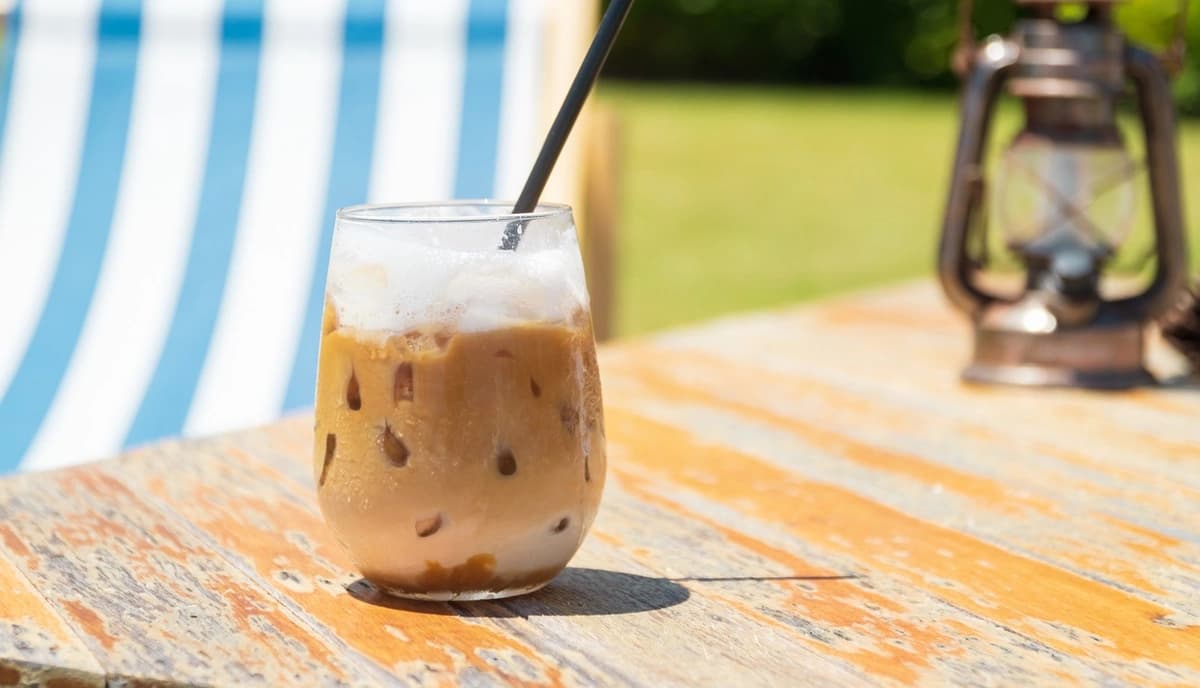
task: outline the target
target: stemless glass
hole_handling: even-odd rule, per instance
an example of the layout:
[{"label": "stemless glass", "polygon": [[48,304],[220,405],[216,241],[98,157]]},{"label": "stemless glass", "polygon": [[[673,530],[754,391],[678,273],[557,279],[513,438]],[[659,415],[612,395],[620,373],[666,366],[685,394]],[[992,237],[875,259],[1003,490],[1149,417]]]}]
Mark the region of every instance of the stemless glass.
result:
[{"label": "stemless glass", "polygon": [[[600,387],[587,291],[570,207],[546,204],[529,214],[510,215],[505,205],[487,202],[449,203],[350,207],[338,211],[330,261],[317,384],[314,471],[322,514],[366,579],[397,596],[437,600],[498,598],[530,592],[548,583],[576,552],[597,511],[605,477],[606,461]],[[498,249],[506,228],[516,221],[525,227],[517,250]]]}]

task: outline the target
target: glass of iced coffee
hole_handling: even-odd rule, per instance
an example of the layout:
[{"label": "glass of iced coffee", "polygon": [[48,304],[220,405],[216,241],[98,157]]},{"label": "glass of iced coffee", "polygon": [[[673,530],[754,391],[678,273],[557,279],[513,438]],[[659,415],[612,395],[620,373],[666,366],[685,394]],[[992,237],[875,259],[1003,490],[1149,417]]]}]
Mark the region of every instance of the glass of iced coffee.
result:
[{"label": "glass of iced coffee", "polygon": [[[605,449],[600,387],[586,286],[571,210],[565,206],[541,205],[532,214],[510,215],[505,205],[483,202],[357,207],[338,211],[331,254],[317,384],[314,471],[323,516],[367,580],[393,595],[436,600],[498,598],[534,591],[550,581],[576,552],[597,511],[605,477]],[[502,237],[516,229],[521,236],[515,250],[501,250]]]}]

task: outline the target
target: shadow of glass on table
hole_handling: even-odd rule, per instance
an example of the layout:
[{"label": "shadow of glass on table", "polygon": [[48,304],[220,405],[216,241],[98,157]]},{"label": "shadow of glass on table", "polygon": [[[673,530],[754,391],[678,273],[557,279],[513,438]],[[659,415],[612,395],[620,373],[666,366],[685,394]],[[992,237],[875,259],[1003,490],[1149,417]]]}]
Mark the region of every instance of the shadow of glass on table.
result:
[{"label": "shadow of glass on table", "polygon": [[684,577],[665,579],[674,582],[752,582],[775,581],[838,581],[859,579],[859,575],[851,574],[844,575],[815,575],[805,576],[801,575],[781,576],[746,576],[724,577]]},{"label": "shadow of glass on table", "polygon": [[360,579],[347,587],[348,593],[359,601],[395,609],[425,613],[471,617],[584,616],[593,615],[616,615],[643,612],[675,606],[687,600],[690,594],[686,587],[665,579],[590,568],[568,567],[543,589],[523,596],[503,599],[467,602],[428,602],[403,599],[387,595],[368,582]]},{"label": "shadow of glass on table", "polygon": [[347,587],[348,594],[364,603],[412,612],[470,617],[504,618],[538,616],[579,616],[632,614],[673,607],[688,600],[691,593],[681,582],[829,581],[858,578],[852,575],[813,576],[682,577],[676,578],[651,577],[592,568],[568,567],[543,589],[523,596],[498,600],[466,602],[432,602],[402,599],[388,595],[362,578]]}]

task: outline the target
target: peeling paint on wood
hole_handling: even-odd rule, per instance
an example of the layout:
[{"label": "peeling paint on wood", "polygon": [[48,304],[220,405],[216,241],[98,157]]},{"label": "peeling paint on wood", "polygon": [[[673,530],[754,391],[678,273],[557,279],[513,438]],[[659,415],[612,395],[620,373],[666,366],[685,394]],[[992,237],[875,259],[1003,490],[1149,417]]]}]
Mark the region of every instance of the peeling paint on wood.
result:
[{"label": "peeling paint on wood", "polygon": [[33,554],[22,545],[8,524],[0,523],[0,540],[5,544],[0,553],[0,686],[27,686],[56,684],[65,688],[69,685],[81,686],[104,686],[104,672],[68,624],[9,558],[16,557],[28,565]]},{"label": "peeling paint on wood", "polygon": [[467,604],[400,603],[365,585],[319,518],[311,482],[312,417],[299,416],[256,430],[198,442],[170,442],[103,464],[0,481],[0,685],[211,685],[816,685],[1007,684],[1200,685],[1200,587],[1200,389],[1183,387],[1110,395],[963,387],[956,380],[968,333],[928,285],[917,285],[771,313],[742,316],[607,348],[602,353],[612,480],[593,533],[569,569],[542,592],[515,600]]},{"label": "peeling paint on wood", "polygon": [[[343,551],[321,521],[310,491],[288,484],[292,481],[234,447],[212,442],[191,450],[196,460],[181,465],[173,453],[163,451],[120,472],[166,504],[174,504],[177,513],[192,524],[196,534],[221,552],[246,575],[258,581],[280,603],[307,617],[308,624],[346,655],[375,663],[374,669],[384,675],[401,667],[420,664],[435,683],[466,681],[471,671],[494,673],[508,682],[516,679],[521,673],[501,662],[487,663],[475,652],[485,650],[501,657],[508,653],[523,658],[522,672],[527,666],[547,684],[558,683],[559,669],[534,649],[505,634],[445,615],[431,615],[362,603],[346,592],[359,578]],[[405,630],[404,642],[382,632],[388,625]]]},{"label": "peeling paint on wood", "polygon": [[0,518],[29,553],[25,576],[74,631],[110,680],[168,680],[186,676],[189,682],[223,685],[284,685],[302,681],[316,685],[362,684],[352,667],[216,553],[174,527],[174,519],[108,473],[90,466],[47,474],[19,476],[0,482]]},{"label": "peeling paint on wood", "polygon": [[850,558],[826,551],[819,543],[809,543],[772,530],[769,525],[753,536],[730,527],[727,514],[719,520],[703,513],[704,502],[684,503],[673,485],[625,468],[617,477],[618,483],[638,498],[630,503],[637,511],[626,520],[636,528],[651,529],[665,516],[663,510],[687,524],[665,534],[657,529],[658,549],[643,549],[638,559],[654,561],[671,575],[683,577],[707,593],[757,615],[761,621],[800,635],[805,643],[860,669],[867,676],[890,679],[908,685],[932,678],[958,685],[987,684],[1002,676],[1009,681],[1027,683],[1052,670],[1068,665],[1075,675],[1101,682],[1107,675],[1079,659],[1060,653],[999,625],[987,622],[908,584],[904,579],[871,569]]},{"label": "peeling paint on wood", "polygon": [[[783,524],[799,538],[825,540],[827,546],[849,556],[861,557],[861,568],[885,571],[964,609],[1014,629],[1066,654],[1083,653],[1107,664],[1128,662],[1128,680],[1167,681],[1173,673],[1200,679],[1200,625],[1177,629],[1161,627],[1150,620],[1168,610],[1112,587],[1011,552],[965,533],[922,521],[841,488],[800,478],[732,447],[698,443],[686,431],[646,420],[615,408],[608,409],[610,452],[620,460],[632,462],[666,481],[764,521]],[[716,481],[697,480],[689,469],[701,464]]]},{"label": "peeling paint on wood", "polygon": [[[993,529],[1026,553],[1145,594],[1146,598],[1169,603],[1174,598],[1189,599],[1195,591],[1186,581],[1192,567],[1180,564],[1200,559],[1200,547],[1153,532],[1117,517],[1136,518],[1173,506],[1157,520],[1159,526],[1200,522],[1200,491],[1174,504],[1159,490],[1141,490],[1133,478],[1102,484],[1079,478],[1073,471],[1060,471],[1037,450],[1028,459],[1040,466],[1037,474],[1021,470],[1013,459],[1016,448],[994,441],[984,445],[964,443],[964,451],[970,451],[972,468],[992,475],[978,475],[915,452],[936,445],[929,440],[930,423],[911,413],[904,423],[875,423],[870,431],[851,419],[840,419],[783,389],[777,380],[760,384],[771,392],[756,398],[729,364],[709,379],[679,358],[674,369],[690,373],[686,385],[625,355],[611,367],[626,373],[622,380],[636,380],[635,385],[622,387],[624,404],[655,417],[637,402],[644,399],[659,407],[666,401],[679,410],[675,423],[700,428],[713,425],[713,418],[722,420],[722,434],[737,425],[786,433],[808,453],[809,465],[799,469],[808,474],[860,486],[867,475],[882,478],[876,491],[886,499],[906,500],[920,516],[946,521],[957,514],[987,511],[994,516],[982,524],[984,534]],[[820,469],[816,456],[827,454],[844,467],[844,477]],[[799,410],[785,413],[774,411],[780,401]],[[877,410],[868,417],[883,420],[886,412]],[[930,485],[937,486],[937,495],[928,495]],[[1145,545],[1148,537],[1156,546]]]}]

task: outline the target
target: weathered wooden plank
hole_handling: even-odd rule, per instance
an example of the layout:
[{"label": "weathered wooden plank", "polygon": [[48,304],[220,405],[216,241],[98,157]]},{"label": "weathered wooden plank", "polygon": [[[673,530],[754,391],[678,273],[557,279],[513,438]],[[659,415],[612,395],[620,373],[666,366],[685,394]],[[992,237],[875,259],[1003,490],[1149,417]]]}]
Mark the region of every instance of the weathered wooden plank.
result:
[{"label": "weathered wooden plank", "polygon": [[105,685],[105,675],[99,664],[61,617],[13,563],[14,559],[27,560],[33,555],[14,534],[8,524],[0,522],[0,686],[27,686],[42,685],[51,688],[67,688]]},{"label": "weathered wooden plank", "polygon": [[[771,374],[816,379],[861,397],[914,408],[934,418],[942,416],[961,419],[1001,431],[1014,438],[1040,442],[1091,457],[1094,466],[1114,466],[1133,472],[1144,472],[1148,458],[1156,460],[1155,478],[1200,489],[1200,476],[1190,467],[1200,445],[1200,431],[1188,415],[1166,415],[1147,407],[1139,411],[1165,417],[1150,429],[1125,422],[1137,406],[1143,394],[1103,394],[1058,390],[1030,390],[962,385],[957,379],[962,357],[927,353],[927,342],[957,339],[965,348],[967,333],[918,333],[909,335],[823,329],[810,311],[795,311],[775,317],[755,316],[665,336],[653,342],[661,357],[673,358],[682,351],[698,350],[733,361],[751,361]],[[878,341],[887,341],[887,349],[879,348]]]},{"label": "weathered wooden plank", "polygon": [[[1096,486],[1118,492],[1123,499],[1141,499],[1161,506],[1163,496],[1177,496],[1190,504],[1200,493],[1142,465],[1136,470],[1116,465],[1062,446],[1064,437],[1051,442],[1022,439],[1010,428],[940,412],[933,408],[936,401],[915,397],[896,399],[870,393],[859,387],[845,387],[805,372],[799,367],[772,366],[744,357],[720,355],[707,351],[675,347],[665,350],[648,347],[626,347],[606,353],[605,362],[617,371],[617,383],[636,384],[644,373],[677,384],[686,384],[698,403],[716,398],[754,407],[761,415],[788,414],[801,417],[812,425],[852,428],[860,435],[893,438],[896,434],[938,442],[920,448],[927,461],[959,465],[981,464],[974,450],[981,446],[1020,455],[998,463],[988,471],[1013,482],[1032,478],[1025,462],[1037,463],[1040,477],[1071,481],[1073,471]],[[649,363],[668,354],[673,364],[667,369]]]},{"label": "weathered wooden plank", "polygon": [[[819,685],[894,684],[1200,684],[1200,476],[1193,470],[1200,451],[1200,394],[1182,387],[1114,395],[963,387],[956,376],[969,340],[964,324],[926,284],[720,322],[604,350],[611,485],[594,532],[569,570],[542,593],[515,600],[474,604],[414,604],[385,599],[363,584],[320,520],[311,495],[311,418],[302,416],[262,429],[201,443],[169,443],[105,465],[0,481],[0,625],[0,659],[20,658],[22,670],[55,666],[67,672],[40,678],[174,680],[220,684]],[[2,625],[13,620],[44,635],[31,647]]]},{"label": "weathered wooden plank", "polygon": [[[1156,516],[1178,517],[1180,526],[1187,524],[1198,503],[1192,500],[1181,501],[1181,509],[1153,512],[1155,496],[1162,505],[1163,490],[1182,499],[1191,496],[1191,489],[1151,471],[1136,471],[1084,455],[1070,453],[1044,441],[1033,441],[1033,450],[1009,459],[1010,470],[1004,475],[975,475],[888,447],[872,447],[837,434],[815,432],[811,421],[801,433],[844,451],[849,446],[853,458],[871,471],[855,475],[869,484],[874,476],[897,473],[942,493],[958,491],[972,500],[959,512],[970,518],[990,510],[999,512],[1018,533],[1027,536],[1024,553],[1053,558],[1081,576],[1136,591],[1145,591],[1152,602],[1174,602],[1161,610],[1163,623],[1189,627],[1196,614],[1188,604],[1195,581],[1195,544],[1104,513],[1100,508],[1135,501],[1134,510],[1154,522]],[[688,379],[696,372],[680,365],[680,340],[700,339],[727,357],[712,364],[712,383],[736,390],[739,381],[727,375],[728,361],[738,358],[736,350],[718,344],[732,341],[728,335],[741,327],[736,323],[715,334],[709,326],[695,333],[669,336],[673,345],[662,351],[654,343],[626,345],[607,351],[603,358],[608,397],[630,406],[627,386],[644,382],[665,359],[672,362],[666,371]],[[1078,461],[1115,479],[1107,485],[1088,480],[1062,481],[1052,474],[1049,480],[1024,466],[1043,467],[1042,453],[1066,454],[1065,462]],[[990,429],[986,423],[969,419],[953,431],[984,435],[997,458],[1004,449],[1005,435]],[[887,423],[886,407],[865,408],[861,405],[845,417],[860,424],[881,414]],[[624,358],[649,362],[638,369],[616,370],[617,384],[613,384],[612,360]],[[922,414],[909,412],[908,417],[890,418],[894,426],[921,429]],[[691,385],[682,396],[691,395],[691,402],[712,402],[713,387],[707,387],[708,400]],[[759,393],[774,379],[775,370],[756,370]],[[943,328],[951,321],[935,314],[925,324]],[[756,385],[746,384],[740,403],[755,397]],[[753,350],[759,340],[758,336],[742,339],[738,346]],[[979,523],[960,520],[949,525],[980,530]],[[776,329],[774,333],[781,342],[799,335]],[[773,418],[795,431],[795,418]],[[1059,528],[1047,530],[1037,517],[1051,520]],[[708,423],[717,435],[729,429]],[[907,409],[904,404],[894,404],[891,413]],[[1073,520],[1078,516],[1093,516],[1092,522]],[[1113,499],[1110,504],[1096,498],[1104,494]],[[1087,510],[1072,513],[1072,503]],[[679,396],[661,401],[683,403]],[[1045,392],[1033,392],[1035,402]],[[854,395],[842,392],[842,402]],[[818,416],[816,426],[829,418]],[[983,530],[995,523],[988,519]],[[763,415],[760,407],[752,415]]]},{"label": "weathered wooden plank", "polygon": [[[776,524],[762,523],[684,492],[633,467],[620,471],[618,499],[605,508],[624,513],[622,539],[633,546],[638,559],[670,579],[685,581],[690,588],[752,615],[776,633],[792,633],[823,654],[836,657],[876,681],[904,685],[928,683],[948,685],[1033,684],[1060,673],[1094,683],[1113,682],[1112,677],[1080,660],[948,603],[887,573],[863,567],[863,563],[784,533]],[[619,499],[625,490],[638,497],[634,500]],[[664,519],[677,523],[676,527],[662,528]]]},{"label": "weathered wooden plank", "polygon": [[[800,473],[850,487],[923,518],[945,524],[964,525],[969,518],[973,532],[1013,549],[1144,595],[1162,604],[1191,604],[1197,595],[1193,581],[1200,577],[1200,542],[1190,542],[1137,525],[1143,521],[1180,528],[1200,522],[1200,492],[1176,486],[1172,493],[1121,487],[1122,482],[1100,483],[1059,471],[1038,452],[1022,452],[995,433],[990,442],[964,443],[962,438],[970,428],[955,428],[956,447],[928,439],[932,422],[909,411],[881,409],[872,402],[817,388],[818,396],[807,382],[799,384],[761,370],[747,372],[734,365],[677,355],[669,372],[644,363],[647,357],[624,352],[606,359],[621,381],[616,386],[624,405],[647,415],[693,428],[700,433],[735,434],[751,438],[739,446],[746,451],[769,444],[772,459]],[[877,420],[870,429],[861,428],[863,416]],[[850,405],[856,412],[848,414],[834,408]]]},{"label": "weathered wooden plank", "polygon": [[524,643],[494,629],[464,623],[454,616],[365,604],[348,594],[346,589],[360,578],[320,518],[312,497],[299,490],[292,479],[258,461],[231,441],[216,440],[157,449],[124,464],[99,470],[118,470],[141,489],[176,507],[176,511],[192,525],[193,531],[245,574],[271,589],[273,600],[305,618],[321,637],[342,656],[357,656],[417,685],[452,685],[482,675],[494,675],[506,681],[551,684],[563,683],[564,676],[555,663]]},{"label": "weathered wooden plank", "polygon": [[[921,679],[968,683],[1002,679],[1027,683],[1069,668],[1071,675],[1099,683],[1112,677],[1076,658],[962,610],[910,585],[906,580],[866,569],[854,579],[820,580],[862,567],[859,561],[821,553],[818,564],[810,564],[796,555],[802,541],[787,537],[784,546],[773,546],[728,526],[706,523],[702,513],[690,511],[661,495],[679,493],[672,483],[662,483],[623,471],[613,476],[593,539],[616,549],[594,565],[612,567],[620,552],[661,577],[678,579],[696,596],[715,599],[725,607],[722,614],[748,617],[760,625],[758,632],[800,644],[796,657],[815,652],[837,658],[859,676],[905,684]],[[709,651],[732,662],[744,653],[725,651],[727,640]],[[576,563],[582,565],[604,548],[589,542]],[[692,612],[678,622],[686,630],[706,616]],[[741,669],[743,678],[763,675],[762,662]],[[274,459],[299,465],[300,459],[283,450]],[[305,444],[272,431],[281,446]],[[632,496],[622,486],[631,485],[639,496],[658,500],[653,504]],[[552,637],[580,630],[577,619]],[[727,510],[720,515],[725,525],[734,520]],[[652,661],[643,653],[636,653],[639,663]],[[308,429],[297,423],[292,430],[305,434]],[[797,667],[811,665],[808,660],[796,662]],[[643,675],[653,667],[641,666]]]},{"label": "weathered wooden plank", "polygon": [[631,462],[658,478],[757,519],[784,524],[796,537],[809,538],[858,561],[862,569],[898,577],[967,611],[1014,630],[1063,653],[1086,658],[1102,670],[1134,682],[1200,682],[1200,627],[1167,609],[1092,580],[1010,552],[952,529],[924,522],[840,488],[802,478],[735,448],[736,436],[726,446],[700,442],[683,430],[640,418],[619,408],[606,408],[612,464]]},{"label": "weathered wooden plank", "polygon": [[[725,685],[751,675],[764,683],[843,683],[856,676],[800,642],[801,637],[765,631],[759,615],[741,613],[718,600],[690,596],[686,588],[653,575],[621,549],[598,538],[588,544],[568,572],[545,592],[524,599],[465,605],[412,605],[387,601],[356,580],[354,570],[318,517],[310,489],[265,465],[230,442],[175,447],[120,467],[123,475],[173,505],[240,569],[273,587],[279,600],[313,619],[311,625],[327,630],[327,639],[416,683],[432,685],[469,682],[472,676],[493,675],[507,681],[585,686],[615,679],[626,685]],[[587,645],[571,647],[562,642],[569,637],[587,638]],[[273,459],[299,465],[300,458],[283,452]],[[606,525],[603,517],[595,528],[628,530],[627,524]],[[380,604],[364,604],[345,588],[376,601]],[[178,461],[180,450],[186,451],[189,461]]]},{"label": "weathered wooden plank", "polygon": [[[845,325],[848,330],[861,329],[879,324],[899,330],[919,330],[943,335],[939,342],[965,358],[969,345],[969,326],[967,317],[951,308],[934,281],[921,279],[905,284],[888,286],[860,292],[788,309],[794,312],[803,312],[816,315],[826,322]],[[1163,340],[1157,331],[1152,328],[1147,333],[1146,343],[1148,366],[1161,379],[1172,381],[1170,387],[1177,387],[1188,371],[1186,360]],[[1191,394],[1191,402],[1180,397],[1179,401],[1194,408],[1200,408],[1200,400]],[[1168,390],[1155,389],[1151,396],[1160,399],[1173,396]]]},{"label": "weathered wooden plank", "polygon": [[104,471],[86,466],[48,474],[19,475],[0,482],[0,521],[7,529],[8,548],[27,552],[19,564],[25,576],[73,628],[111,681],[168,681],[187,675],[188,682],[218,685],[362,685],[370,682],[358,667],[349,664],[219,555],[176,526],[171,517],[119,479],[122,462]]},{"label": "weathered wooden plank", "polygon": [[[771,317],[757,316],[732,323],[744,337],[755,342],[755,351],[774,350],[780,359],[817,363],[823,368],[841,373],[847,384],[892,382],[910,393],[927,394],[944,399],[970,400],[972,407],[988,401],[1001,401],[1003,409],[1032,413],[1045,424],[1053,420],[1055,430],[1067,430],[1064,422],[1102,431],[1110,428],[1145,442],[1161,456],[1194,456],[1200,434],[1179,394],[1168,404],[1148,405],[1146,399],[1167,397],[1159,391],[1150,396],[1146,391],[1102,394],[1077,390],[1019,390],[1008,388],[961,385],[957,375],[967,358],[971,337],[964,324],[938,328],[909,323],[907,327],[888,319],[897,315],[860,301],[824,303]],[[698,334],[709,342],[718,342],[717,331],[706,328],[676,335],[683,340]],[[848,321],[834,316],[845,308],[851,308],[855,319]],[[1003,421],[984,416],[997,425]]]},{"label": "weathered wooden plank", "polygon": [[607,524],[596,531],[562,577],[542,593],[493,605],[475,605],[462,610],[468,614],[492,614],[494,605],[514,620],[523,616],[540,646],[551,648],[571,644],[577,660],[597,667],[593,681],[620,685],[661,686],[793,685],[798,686],[863,685],[873,682],[866,674],[852,670],[803,642],[801,634],[783,633],[750,609],[735,607],[689,583],[671,581],[634,559],[624,547],[616,547]]}]

